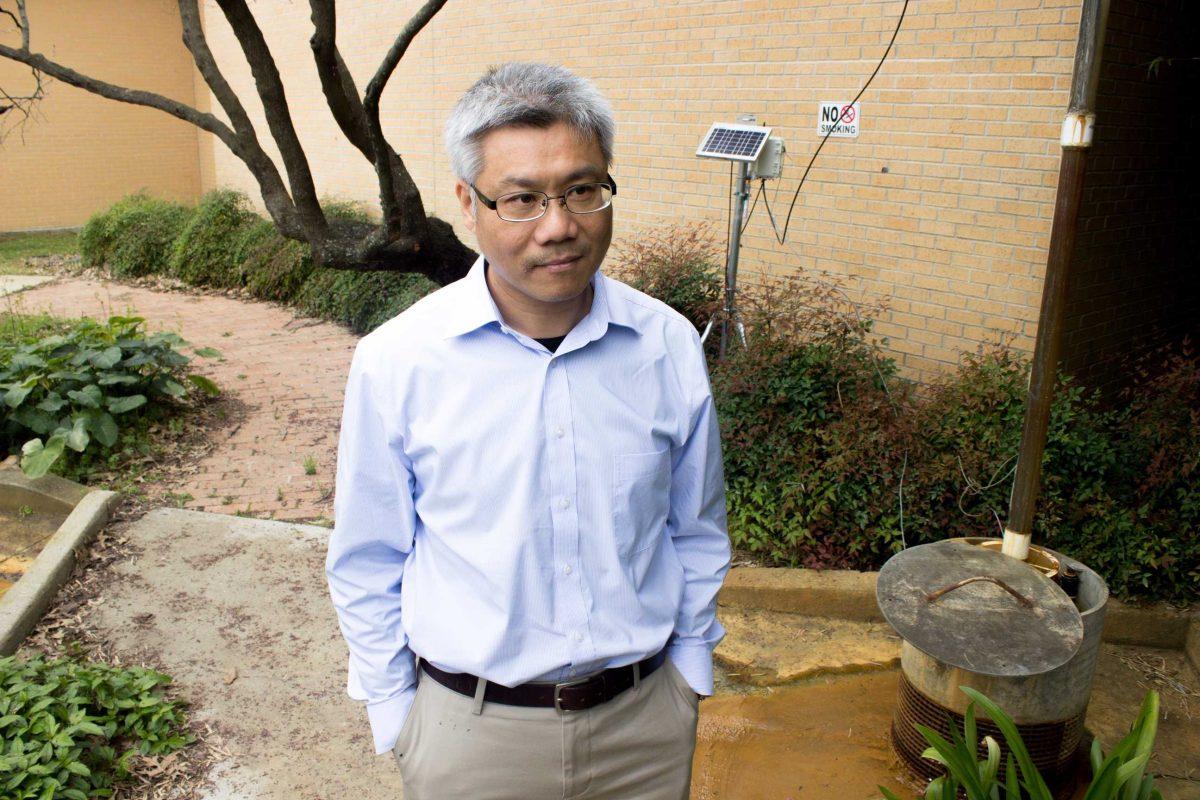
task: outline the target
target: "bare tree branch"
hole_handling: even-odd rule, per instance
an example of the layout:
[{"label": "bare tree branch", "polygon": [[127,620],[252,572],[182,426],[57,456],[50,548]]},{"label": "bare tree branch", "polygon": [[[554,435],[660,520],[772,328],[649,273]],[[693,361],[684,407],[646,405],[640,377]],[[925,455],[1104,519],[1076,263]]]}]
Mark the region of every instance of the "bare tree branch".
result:
[{"label": "bare tree branch", "polygon": [[327,223],[319,204],[311,171],[293,124],[281,78],[260,28],[244,0],[217,0],[232,28],[250,67],[265,113],[269,128],[279,148],[288,176],[294,202],[302,222],[309,231],[309,242],[322,238],[327,230]]},{"label": "bare tree branch", "polygon": [[213,115],[204,113],[182,103],[152,92],[125,88],[89,77],[47,59],[42,55],[0,44],[0,56],[25,64],[63,82],[116,101],[156,108],[212,133],[233,149],[236,145],[236,139],[232,130]]},{"label": "bare tree branch", "polygon": [[247,164],[259,184],[268,213],[285,236],[304,241],[304,231],[293,201],[273,160],[263,151],[249,117],[239,99],[220,71],[205,37],[196,0],[178,0],[183,32],[182,38],[201,74],[233,124],[237,145],[229,144],[230,149]]},{"label": "bare tree branch", "polygon": [[326,220],[316,198],[311,172],[287,108],[282,82],[261,31],[244,0],[217,0],[229,21],[251,67],[272,134],[279,145],[291,185],[290,192],[274,162],[262,149],[245,108],[221,73],[205,37],[197,0],[177,0],[183,25],[183,42],[230,122],[155,93],[118,86],[79,73],[30,50],[25,0],[16,0],[17,14],[0,6],[0,16],[13,20],[21,33],[21,48],[0,44],[0,56],[31,67],[37,83],[32,95],[15,97],[0,88],[0,98],[26,109],[44,96],[43,74],[108,99],[156,108],[213,134],[247,165],[258,184],[269,214],[282,235],[310,244],[315,263],[334,269],[418,272],[442,284],[461,278],[477,256],[457,238],[449,222],[426,217],[419,193],[401,158],[384,139],[379,119],[379,101],[385,85],[415,36],[443,6],[446,0],[427,2],[398,36],[360,101],[354,80],[336,46],[334,0],[310,0],[315,31],[311,41],[324,91],[336,120],[351,142],[374,164],[379,179],[385,218],[383,226],[357,219]]},{"label": "bare tree branch", "polygon": [[[380,97],[395,68],[417,34],[445,4],[446,0],[429,0],[410,20],[395,41],[367,87],[363,103],[368,123],[376,170],[379,180],[384,223],[383,235],[389,243],[397,243],[402,231],[417,231],[425,216],[419,192],[406,170],[393,171],[388,153],[391,149],[383,134],[379,117]],[[399,187],[394,186],[394,175],[405,183]],[[419,247],[419,242],[414,242],[414,250]]]},{"label": "bare tree branch", "polygon": [[310,41],[323,92],[335,120],[350,142],[374,164],[374,151],[371,144],[366,115],[352,77],[336,46],[336,16],[334,0],[310,0],[311,18],[315,29]]}]

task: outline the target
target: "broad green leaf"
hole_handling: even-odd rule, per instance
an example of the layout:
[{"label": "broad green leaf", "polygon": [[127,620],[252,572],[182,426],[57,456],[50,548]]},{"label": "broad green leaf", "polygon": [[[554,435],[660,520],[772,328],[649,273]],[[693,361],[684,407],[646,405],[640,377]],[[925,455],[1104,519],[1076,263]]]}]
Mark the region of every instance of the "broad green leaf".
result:
[{"label": "broad green leaf", "polygon": [[70,391],[66,394],[78,405],[87,408],[99,408],[103,399],[103,394],[99,387],[89,384],[82,389],[77,391]]},{"label": "broad green leaf", "polygon": [[67,403],[66,399],[56,392],[50,391],[42,401],[37,404],[36,408],[51,413],[58,411]]},{"label": "broad green leaf", "polygon": [[215,383],[207,377],[195,374],[188,374],[187,379],[207,394],[211,396],[216,396],[222,392]]},{"label": "broad green leaf", "polygon": [[87,422],[84,416],[79,416],[74,419],[72,428],[66,438],[66,444],[77,452],[83,452],[91,439],[87,431]]},{"label": "broad green leaf", "polygon": [[33,385],[17,385],[8,390],[4,398],[6,405],[10,408],[17,408],[26,398],[32,390]]},{"label": "broad green leaf", "polygon": [[41,435],[53,433],[55,429],[59,427],[58,418],[36,407],[26,406],[18,409],[10,415],[10,419],[24,426],[35,433]]},{"label": "broad green leaf", "polygon": [[169,378],[163,378],[156,382],[157,386],[163,393],[177,398],[185,396],[186,391],[183,385]]},{"label": "broad green leaf", "polygon": [[110,374],[104,376],[97,380],[97,384],[102,386],[115,385],[131,385],[139,383],[142,379],[137,376],[118,374]]},{"label": "broad green leaf", "polygon": [[65,437],[53,436],[43,445],[40,439],[35,439],[25,443],[22,450],[25,454],[21,460],[20,465],[23,473],[30,478],[37,478],[45,475],[53,464],[62,454],[65,444]]},{"label": "broad green leaf", "polygon": [[221,358],[221,353],[213,347],[201,347],[192,351],[198,356],[208,358]]},{"label": "broad green leaf", "polygon": [[110,398],[107,404],[109,412],[113,414],[118,414],[125,413],[146,404],[147,400],[145,396],[140,394],[124,397]]},{"label": "broad green leaf", "polygon": [[109,369],[116,365],[122,358],[122,352],[121,348],[114,345],[107,348],[91,357],[91,363],[98,368],[103,369]]},{"label": "broad green leaf", "polygon": [[104,447],[112,447],[117,441],[119,432],[115,421],[111,415],[106,412],[95,410],[89,410],[86,414],[88,429]]}]

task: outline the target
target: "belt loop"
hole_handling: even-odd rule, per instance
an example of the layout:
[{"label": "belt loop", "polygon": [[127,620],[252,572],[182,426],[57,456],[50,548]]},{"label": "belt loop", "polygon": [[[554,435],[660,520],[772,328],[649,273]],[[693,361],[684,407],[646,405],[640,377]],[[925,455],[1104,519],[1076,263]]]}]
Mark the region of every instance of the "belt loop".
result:
[{"label": "belt loop", "polygon": [[478,676],[474,699],[474,705],[472,713],[476,715],[481,715],[484,701],[484,697],[487,685],[487,680]]},{"label": "belt loop", "polygon": [[640,687],[640,662],[636,662],[632,664],[633,672],[633,685],[634,693],[637,694]]}]

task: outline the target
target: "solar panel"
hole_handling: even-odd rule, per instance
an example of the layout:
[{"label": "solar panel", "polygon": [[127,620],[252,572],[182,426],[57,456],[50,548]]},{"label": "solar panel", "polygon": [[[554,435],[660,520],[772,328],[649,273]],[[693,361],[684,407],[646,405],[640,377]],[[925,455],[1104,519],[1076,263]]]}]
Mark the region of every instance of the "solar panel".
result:
[{"label": "solar panel", "polygon": [[713,123],[696,152],[696,156],[751,162],[755,162],[771,132],[772,128],[747,125],[723,123]]}]

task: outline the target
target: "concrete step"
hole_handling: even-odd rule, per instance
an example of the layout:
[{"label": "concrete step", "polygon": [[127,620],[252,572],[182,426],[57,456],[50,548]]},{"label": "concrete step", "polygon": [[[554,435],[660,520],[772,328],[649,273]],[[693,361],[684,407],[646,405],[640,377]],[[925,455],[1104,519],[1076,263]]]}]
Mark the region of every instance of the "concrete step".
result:
[{"label": "concrete step", "polygon": [[756,686],[771,686],[789,683],[819,675],[858,672],[891,668],[899,663],[900,639],[886,623],[855,621],[782,612],[720,607],[717,617],[726,628],[727,635],[713,655],[731,680]]}]

